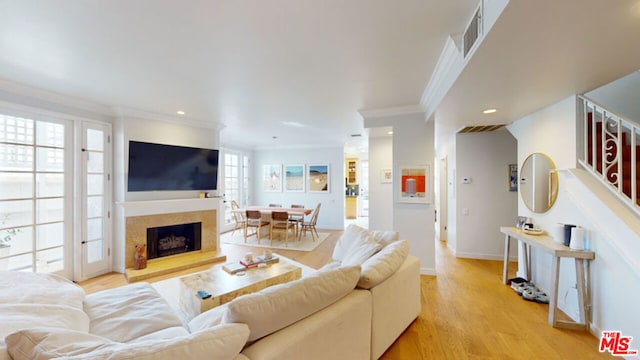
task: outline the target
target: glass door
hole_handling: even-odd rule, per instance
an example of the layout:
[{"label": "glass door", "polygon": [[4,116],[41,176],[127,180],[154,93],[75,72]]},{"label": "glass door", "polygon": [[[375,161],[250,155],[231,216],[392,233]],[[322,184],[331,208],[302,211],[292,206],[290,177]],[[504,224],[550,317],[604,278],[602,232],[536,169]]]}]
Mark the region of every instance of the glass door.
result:
[{"label": "glass door", "polygon": [[73,211],[72,140],[72,124],[68,121],[41,116],[16,116],[0,114],[0,270],[8,270],[47,273],[56,273],[71,279],[73,260]]},{"label": "glass door", "polygon": [[111,177],[109,171],[111,167],[111,130],[110,125],[84,122],[82,126],[81,168],[82,172],[81,200],[82,204],[78,205],[82,209],[81,243],[81,260],[79,278],[84,279],[96,276],[110,271],[111,221]]}]

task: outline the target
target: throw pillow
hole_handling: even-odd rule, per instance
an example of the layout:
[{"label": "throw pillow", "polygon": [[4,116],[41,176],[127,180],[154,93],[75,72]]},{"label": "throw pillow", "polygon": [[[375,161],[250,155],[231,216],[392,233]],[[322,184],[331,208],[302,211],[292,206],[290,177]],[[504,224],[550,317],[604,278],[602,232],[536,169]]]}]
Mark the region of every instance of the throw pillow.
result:
[{"label": "throw pillow", "polygon": [[372,230],[374,231],[370,231],[370,235],[373,239],[384,247],[393,242],[399,240],[399,233],[396,231],[394,231]]},{"label": "throw pillow", "polygon": [[78,356],[103,348],[108,347],[114,343],[105,338],[85,332],[60,328],[48,327],[40,327],[20,330],[9,335],[5,338],[7,349],[12,358],[17,359],[25,359],[40,360],[49,359],[67,356]]},{"label": "throw pillow", "polygon": [[223,305],[215,307],[196,316],[187,324],[189,331],[193,332],[206,329],[217,325],[221,324],[223,316],[227,308],[227,304],[223,304]]},{"label": "throw pillow", "polygon": [[344,231],[342,235],[335,245],[334,250],[332,255],[332,259],[338,261],[342,262],[349,252],[351,248],[355,243],[359,243],[367,241],[369,237],[369,233],[368,230],[358,226],[354,224],[350,224]]},{"label": "throw pillow", "polygon": [[360,265],[350,267],[342,267],[332,270],[319,272],[292,282],[272,286],[258,292],[239,297],[230,302],[223,318],[223,323],[243,323],[248,325],[250,330],[249,341],[253,341],[279,330],[316,312],[332,304],[345,296],[354,289],[360,275]]},{"label": "throw pillow", "polygon": [[358,288],[369,289],[381,283],[395,273],[403,263],[409,254],[409,244],[407,240],[399,240],[388,245],[363,263],[360,279],[358,283]]},{"label": "throw pillow", "polygon": [[371,237],[367,235],[366,237],[361,237],[357,238],[353,245],[350,247],[348,252],[342,261],[341,266],[361,265],[374,254],[381,249],[381,245],[375,241]]},{"label": "throw pillow", "polygon": [[136,360],[210,359],[215,360],[224,360],[233,359],[242,349],[249,334],[249,330],[246,324],[224,324],[201,331],[171,339],[140,341],[129,343],[112,342],[107,339],[91,334],[61,329],[39,328],[27,329],[11,335],[7,337],[8,350],[11,356],[16,359],[23,359],[42,360],[54,358],[61,360],[123,360],[127,359]]}]

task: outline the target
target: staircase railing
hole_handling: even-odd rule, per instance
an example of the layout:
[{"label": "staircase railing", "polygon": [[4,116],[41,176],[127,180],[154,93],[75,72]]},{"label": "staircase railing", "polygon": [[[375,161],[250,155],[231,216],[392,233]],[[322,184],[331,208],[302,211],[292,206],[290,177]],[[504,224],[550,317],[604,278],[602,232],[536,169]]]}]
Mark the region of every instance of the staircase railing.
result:
[{"label": "staircase railing", "polygon": [[578,156],[579,164],[599,179],[628,206],[640,216],[640,175],[638,167],[640,160],[640,126],[635,122],[628,120],[583,96],[578,96]]}]

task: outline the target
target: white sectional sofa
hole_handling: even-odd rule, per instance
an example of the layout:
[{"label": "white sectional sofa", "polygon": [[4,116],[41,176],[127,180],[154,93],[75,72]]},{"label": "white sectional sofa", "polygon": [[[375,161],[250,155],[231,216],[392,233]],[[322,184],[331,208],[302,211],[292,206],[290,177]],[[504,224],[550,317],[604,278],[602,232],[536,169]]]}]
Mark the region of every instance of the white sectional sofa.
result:
[{"label": "white sectional sofa", "polygon": [[419,263],[416,257],[408,255],[408,242],[397,240],[397,234],[386,232],[369,232],[360,228],[348,228],[336,246],[332,262],[318,271],[293,282],[272,286],[259,292],[242,296],[225,305],[213,309],[185,322],[148,283],[138,283],[86,295],[80,287],[64,279],[49,275],[2,272],[0,280],[0,360],[39,359],[245,359],[256,360],[279,359],[378,359],[420,313],[420,288]]}]

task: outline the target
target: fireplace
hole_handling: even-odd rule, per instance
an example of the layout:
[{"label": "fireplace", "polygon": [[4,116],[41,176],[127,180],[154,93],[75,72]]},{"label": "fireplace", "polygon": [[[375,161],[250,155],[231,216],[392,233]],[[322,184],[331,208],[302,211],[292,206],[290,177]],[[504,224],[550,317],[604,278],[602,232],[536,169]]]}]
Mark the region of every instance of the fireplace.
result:
[{"label": "fireplace", "polygon": [[147,228],[147,258],[151,259],[179,254],[195,251],[199,251],[201,248],[202,222],[196,222],[190,223]]}]

